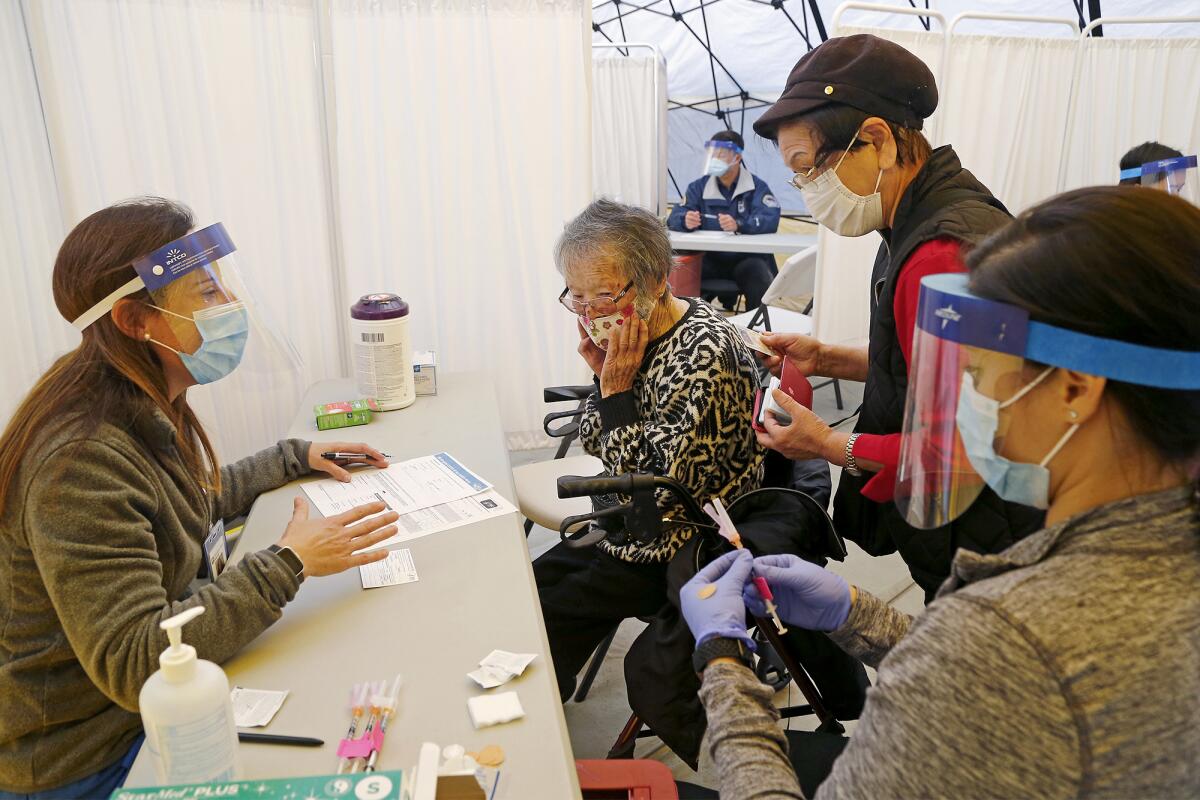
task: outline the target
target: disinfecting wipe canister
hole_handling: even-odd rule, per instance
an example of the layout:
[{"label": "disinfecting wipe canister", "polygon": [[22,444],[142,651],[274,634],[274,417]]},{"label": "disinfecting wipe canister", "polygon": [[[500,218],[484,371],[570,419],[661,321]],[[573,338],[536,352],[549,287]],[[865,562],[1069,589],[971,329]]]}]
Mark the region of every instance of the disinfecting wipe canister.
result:
[{"label": "disinfecting wipe canister", "polygon": [[408,329],[409,305],[396,294],[381,293],[365,295],[351,308],[351,337],[354,349],[355,371],[358,394],[375,398],[383,411],[399,409],[410,405],[416,398],[412,363],[413,353]]},{"label": "disinfecting wipe canister", "polygon": [[182,626],[204,612],[204,606],[196,606],[160,623],[170,639],[170,647],[159,655],[160,669],[146,681],[139,694],[139,705],[146,736],[146,745],[154,763],[159,785],[168,785],[230,781],[237,779],[237,736],[228,680],[222,669],[210,661],[198,659],[195,648],[182,643]]}]

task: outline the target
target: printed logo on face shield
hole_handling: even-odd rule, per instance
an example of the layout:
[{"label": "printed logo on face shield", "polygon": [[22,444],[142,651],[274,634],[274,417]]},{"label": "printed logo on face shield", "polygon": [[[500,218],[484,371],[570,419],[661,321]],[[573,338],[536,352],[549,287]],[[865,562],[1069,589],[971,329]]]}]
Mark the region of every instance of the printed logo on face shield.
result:
[{"label": "printed logo on face shield", "polygon": [[187,254],[182,250],[178,248],[173,248],[167,252],[166,266],[171,266],[186,258]]},{"label": "printed logo on face shield", "polygon": [[952,305],[935,310],[934,315],[942,320],[942,329],[945,329],[950,322],[958,323],[961,319],[962,315],[954,310]]}]

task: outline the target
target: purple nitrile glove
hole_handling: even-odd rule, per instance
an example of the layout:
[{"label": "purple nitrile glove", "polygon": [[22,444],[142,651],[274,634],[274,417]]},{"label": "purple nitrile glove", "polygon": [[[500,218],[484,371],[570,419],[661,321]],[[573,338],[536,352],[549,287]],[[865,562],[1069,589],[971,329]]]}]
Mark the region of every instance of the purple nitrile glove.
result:
[{"label": "purple nitrile glove", "polygon": [[[806,629],[826,632],[835,630],[845,623],[851,608],[851,598],[849,586],[840,576],[793,555],[782,554],[759,557],[753,560],[753,574],[766,579],[773,595],[778,614],[784,622]],[[754,583],[750,581],[744,585],[743,598],[746,607],[756,616],[767,616],[766,608],[762,597]]]},{"label": "purple nitrile glove", "polygon": [[741,639],[753,650],[753,643],[747,632],[746,609],[743,600],[744,588],[750,580],[753,558],[747,550],[741,549],[726,554],[716,559],[701,570],[680,589],[680,604],[683,615],[698,645],[714,637],[720,637]]}]

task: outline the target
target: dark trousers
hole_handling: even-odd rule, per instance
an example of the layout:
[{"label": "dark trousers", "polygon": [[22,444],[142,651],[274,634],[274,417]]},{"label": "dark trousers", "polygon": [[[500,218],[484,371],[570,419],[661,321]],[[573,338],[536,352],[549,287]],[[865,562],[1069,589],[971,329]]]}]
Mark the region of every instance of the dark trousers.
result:
[{"label": "dark trousers", "polygon": [[564,702],[574,693],[576,677],[600,642],[623,620],[631,617],[655,615],[667,602],[666,564],[633,564],[613,557],[595,547],[571,548],[561,543],[532,563],[560,694]]},{"label": "dark trousers", "polygon": [[[736,281],[738,292],[746,297],[746,310],[756,309],[761,303],[763,295],[776,274],[773,260],[765,256],[739,253],[706,252],[703,259],[701,273],[702,281],[715,279]],[[733,306],[731,299],[721,295],[722,304],[729,308]]]}]

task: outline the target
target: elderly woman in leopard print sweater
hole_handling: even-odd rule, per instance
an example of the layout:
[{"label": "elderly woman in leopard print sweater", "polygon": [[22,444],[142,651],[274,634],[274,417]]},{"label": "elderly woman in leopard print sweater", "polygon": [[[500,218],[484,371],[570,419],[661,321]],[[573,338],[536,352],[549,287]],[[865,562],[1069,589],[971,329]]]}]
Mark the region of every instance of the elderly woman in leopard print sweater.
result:
[{"label": "elderly woman in leopard print sweater", "polygon": [[[760,448],[750,424],[758,381],[755,361],[735,327],[700,301],[673,297],[666,281],[673,262],[668,235],[660,221],[645,210],[599,199],[566,226],[555,251],[556,263],[567,284],[559,300],[576,317],[580,353],[597,377],[598,391],[588,401],[579,427],[584,450],[600,459],[609,475],[643,471],[676,478],[702,502],[716,496],[728,500],[762,485],[765,451]],[[560,544],[533,563],[560,691],[565,700],[573,690],[575,677],[597,645],[626,617],[654,615],[666,602],[666,564],[694,531],[686,525],[664,525],[660,536],[650,544],[614,546],[607,542],[579,550]],[[658,497],[664,517],[675,517],[681,509],[668,493]]]}]

